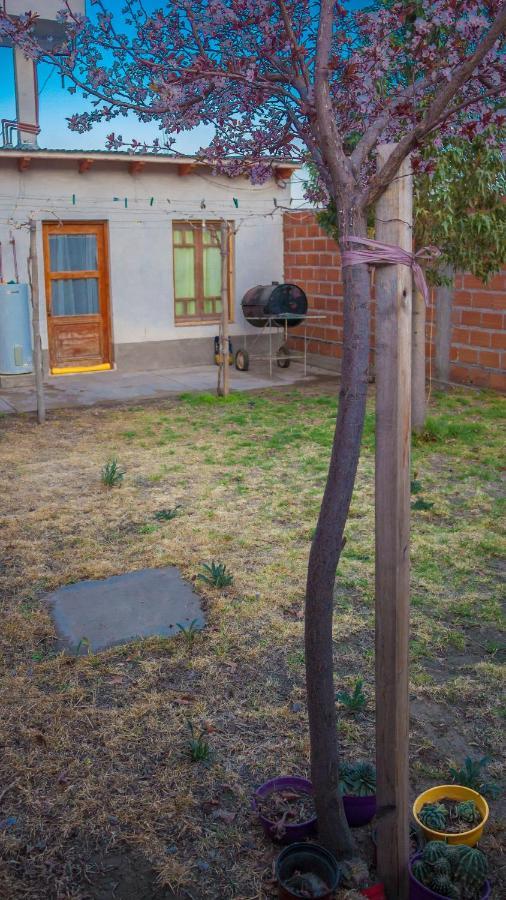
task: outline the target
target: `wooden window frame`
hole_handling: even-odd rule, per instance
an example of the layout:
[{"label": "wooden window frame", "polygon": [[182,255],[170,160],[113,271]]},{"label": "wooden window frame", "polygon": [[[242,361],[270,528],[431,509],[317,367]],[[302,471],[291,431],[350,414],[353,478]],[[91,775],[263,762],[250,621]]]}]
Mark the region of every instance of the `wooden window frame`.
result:
[{"label": "wooden window frame", "polygon": [[[203,229],[211,226],[219,231],[221,224],[220,220],[179,220],[174,220],[172,224],[173,283],[174,323],[176,327],[194,326],[205,324],[218,324],[221,319],[221,314],[212,313],[206,314],[203,308],[204,303],[203,286],[203,247]],[[185,298],[176,298],[175,273],[175,253],[177,246],[174,241],[174,233],[179,228],[187,230],[192,229],[195,236],[195,261],[194,266],[196,315],[177,316],[176,311],[176,300]],[[228,267],[227,290],[229,321],[233,323],[235,306],[233,286],[234,274],[234,230],[232,221],[228,221]]]}]

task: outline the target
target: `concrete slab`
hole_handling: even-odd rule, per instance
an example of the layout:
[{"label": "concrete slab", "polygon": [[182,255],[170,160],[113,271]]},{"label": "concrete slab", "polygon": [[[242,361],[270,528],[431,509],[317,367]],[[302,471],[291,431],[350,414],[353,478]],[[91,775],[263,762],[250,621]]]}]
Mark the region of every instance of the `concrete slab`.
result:
[{"label": "concrete slab", "polygon": [[[48,409],[80,407],[163,398],[172,395],[194,391],[215,393],[217,384],[217,367],[213,365],[207,366],[183,367],[145,372],[122,372],[115,370],[93,373],[58,376],[49,376],[45,385],[46,404]],[[230,371],[231,390],[244,391],[287,386],[310,381],[321,375],[329,376],[329,372],[312,367],[304,378],[302,366],[296,364],[285,370],[276,368],[271,377],[265,367],[259,365],[252,370],[242,373],[234,369]],[[36,410],[35,391],[29,387],[12,387],[6,390],[0,389],[0,412],[9,413],[32,412]]]},{"label": "concrete slab", "polygon": [[204,618],[199,598],[190,585],[182,579],[176,567],[166,567],[157,569],[145,569],[101,580],[91,580],[65,586],[45,598],[63,645],[74,651],[79,647],[81,653],[86,653],[89,645],[91,650],[96,651],[137,638],[157,635],[166,636],[180,633],[179,625],[186,627],[194,620],[200,629],[204,624]]}]

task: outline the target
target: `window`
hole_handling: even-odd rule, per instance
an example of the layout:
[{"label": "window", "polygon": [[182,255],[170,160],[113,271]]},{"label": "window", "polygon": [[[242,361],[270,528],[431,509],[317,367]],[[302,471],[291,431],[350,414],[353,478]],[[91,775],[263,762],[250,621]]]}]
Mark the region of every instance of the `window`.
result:
[{"label": "window", "polygon": [[[174,292],[175,320],[177,324],[218,321],[222,313],[221,298],[221,247],[220,222],[210,221],[196,222],[173,222]],[[229,316],[232,309],[232,237],[229,223],[228,246],[228,286]]]}]

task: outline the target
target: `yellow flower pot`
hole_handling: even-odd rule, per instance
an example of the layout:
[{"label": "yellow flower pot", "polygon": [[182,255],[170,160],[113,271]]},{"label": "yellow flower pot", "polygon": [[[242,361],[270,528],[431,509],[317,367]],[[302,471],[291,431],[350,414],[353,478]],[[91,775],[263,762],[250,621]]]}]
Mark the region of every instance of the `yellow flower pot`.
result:
[{"label": "yellow flower pot", "polygon": [[[435,840],[444,841],[449,844],[462,844],[474,846],[480,839],[489,816],[489,808],[485,799],[477,792],[469,788],[457,785],[440,785],[425,791],[418,796],[413,805],[413,815],[417,823],[423,831],[427,840]],[[425,826],[420,820],[418,815],[423,806],[428,803],[440,802],[444,798],[462,801],[473,800],[482,816],[482,821],[470,830],[459,833],[449,833],[436,831]]]}]

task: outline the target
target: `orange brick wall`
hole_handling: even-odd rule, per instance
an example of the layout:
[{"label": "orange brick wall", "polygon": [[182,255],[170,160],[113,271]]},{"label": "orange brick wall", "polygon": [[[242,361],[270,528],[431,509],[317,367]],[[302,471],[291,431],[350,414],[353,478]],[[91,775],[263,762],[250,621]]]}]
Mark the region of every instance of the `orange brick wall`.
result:
[{"label": "orange brick wall", "polygon": [[[450,357],[450,379],[455,382],[506,391],[506,271],[502,271],[485,285],[469,274],[458,274],[456,278],[452,314],[452,337]],[[340,359],[342,347],[342,301],[343,293],[339,252],[335,244],[319,227],[312,212],[287,212],[284,217],[284,280],[299,284],[308,296],[310,313],[325,315],[325,319],[313,322],[308,320],[308,352],[317,356]],[[427,360],[428,376],[433,366],[434,346],[434,307],[433,296],[427,314]],[[291,330],[290,343],[297,350],[302,349],[302,328]],[[374,306],[372,312],[372,357],[374,352]]]}]

